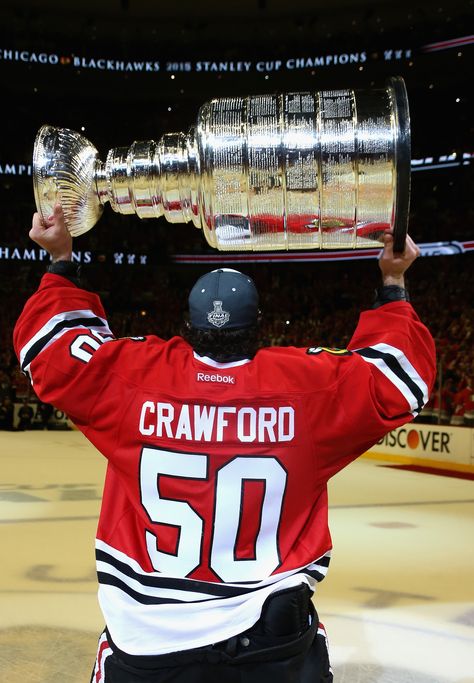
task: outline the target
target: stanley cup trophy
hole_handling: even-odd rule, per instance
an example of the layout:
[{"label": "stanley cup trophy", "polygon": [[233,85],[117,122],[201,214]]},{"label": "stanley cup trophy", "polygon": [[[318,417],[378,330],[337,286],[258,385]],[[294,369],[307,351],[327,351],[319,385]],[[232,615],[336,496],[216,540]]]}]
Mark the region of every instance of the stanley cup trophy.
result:
[{"label": "stanley cup trophy", "polygon": [[195,126],[186,134],[182,132],[164,134],[159,141],[136,141],[129,147],[111,148],[104,163],[99,159],[97,150],[85,137],[69,129],[42,126],[35,141],[33,165],[34,190],[37,209],[43,217],[50,216],[55,202],[61,202],[67,227],[74,237],[94,227],[108,201],[116,213],[136,214],[141,218],[165,217],[170,223],[191,223],[202,230],[209,245],[223,251],[243,251],[380,247],[383,233],[388,227],[394,230],[395,250],[403,251],[407,228],[410,187],[410,132],[407,93],[402,78],[393,78],[381,90],[336,90],[215,99],[201,106]]}]

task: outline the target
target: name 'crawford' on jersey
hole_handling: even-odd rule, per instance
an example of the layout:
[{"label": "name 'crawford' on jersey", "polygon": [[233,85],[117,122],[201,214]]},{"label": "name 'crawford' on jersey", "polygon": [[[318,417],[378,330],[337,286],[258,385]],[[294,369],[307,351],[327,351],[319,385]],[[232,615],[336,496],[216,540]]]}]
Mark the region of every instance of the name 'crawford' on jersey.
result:
[{"label": "name 'crawford' on jersey", "polygon": [[247,443],[258,442],[258,443],[291,441],[294,437],[295,409],[289,406],[274,407],[270,406],[260,406],[255,408],[251,406],[224,406],[189,404],[176,405],[166,402],[146,400],[143,404],[140,412],[139,431],[143,436],[167,437],[172,439],[209,442],[238,441]]}]

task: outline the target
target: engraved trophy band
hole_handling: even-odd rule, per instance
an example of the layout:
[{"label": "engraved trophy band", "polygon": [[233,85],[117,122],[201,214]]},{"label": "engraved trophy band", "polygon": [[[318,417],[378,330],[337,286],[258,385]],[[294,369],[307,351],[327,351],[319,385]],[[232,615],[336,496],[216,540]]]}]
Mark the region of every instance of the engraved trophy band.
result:
[{"label": "engraved trophy band", "polygon": [[141,218],[163,217],[171,223],[194,223],[212,247],[226,251],[248,251],[298,249],[338,249],[379,247],[385,230],[394,230],[395,250],[403,251],[407,229],[410,189],[410,128],[408,102],[404,81],[399,77],[390,79],[383,88],[366,90],[334,90],[213,99],[200,108],[195,125],[187,132],[165,133],[159,140],[135,141],[130,146],[110,149],[104,163],[93,144],[76,131],[44,125],[37,134],[33,157],[33,178],[36,206],[43,218],[51,214],[56,201],[62,204],[67,228],[74,237],[95,226],[107,201],[116,213],[136,214]]}]

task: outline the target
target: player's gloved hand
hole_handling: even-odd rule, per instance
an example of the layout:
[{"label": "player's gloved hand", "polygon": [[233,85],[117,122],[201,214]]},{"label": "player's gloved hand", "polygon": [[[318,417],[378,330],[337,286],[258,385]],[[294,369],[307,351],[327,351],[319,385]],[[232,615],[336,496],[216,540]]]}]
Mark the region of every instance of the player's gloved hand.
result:
[{"label": "player's gloved hand", "polygon": [[29,233],[30,238],[50,254],[53,262],[60,261],[70,261],[72,258],[72,238],[65,225],[63,212],[61,207],[58,203],[54,208],[53,214],[43,221],[39,213],[33,215],[32,227]]},{"label": "player's gloved hand", "polygon": [[396,285],[400,287],[405,287],[404,274],[410,266],[420,254],[420,250],[408,234],[407,236],[403,253],[394,253],[393,248],[393,231],[387,231],[384,235],[384,248],[379,259],[379,266],[382,274],[383,286]]}]

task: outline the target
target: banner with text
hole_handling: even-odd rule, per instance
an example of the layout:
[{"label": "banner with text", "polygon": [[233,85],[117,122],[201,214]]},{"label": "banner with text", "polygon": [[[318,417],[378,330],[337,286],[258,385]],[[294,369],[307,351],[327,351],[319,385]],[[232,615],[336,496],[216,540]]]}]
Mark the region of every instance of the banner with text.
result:
[{"label": "banner with text", "polygon": [[415,460],[432,460],[448,464],[453,463],[465,465],[474,465],[474,455],[473,448],[474,430],[468,427],[457,427],[449,425],[428,425],[416,423],[412,423],[390,432],[367,452],[368,454],[401,456]]},{"label": "banner with text", "polygon": [[[359,260],[378,258],[381,250],[376,248],[331,251],[327,250],[274,252],[258,253],[253,252],[247,253],[220,252],[212,253],[175,254],[170,256],[171,261],[177,264],[217,264],[270,262],[274,263],[303,262],[321,262]],[[102,263],[118,266],[141,266],[154,265],[159,262],[156,254],[138,253],[120,251],[108,252],[101,252],[89,250],[75,250],[72,255],[73,262],[80,264]],[[444,256],[465,254],[474,251],[474,241],[448,241],[444,242],[422,243],[418,245],[422,256]],[[0,261],[20,261],[49,263],[50,257],[46,251],[38,247],[26,248],[0,244]]]},{"label": "banner with text", "polygon": [[0,47],[0,64],[19,63],[30,67],[34,65],[114,73],[154,74],[165,73],[271,73],[282,71],[309,70],[350,65],[360,65],[379,62],[388,63],[413,60],[416,54],[427,54],[452,49],[459,49],[474,44],[474,35],[467,35],[424,45],[418,47],[384,46],[380,48],[376,46],[364,46],[359,49],[336,52],[321,52],[310,54],[295,54],[279,59],[270,56],[260,59],[245,56],[232,60],[203,58],[178,60],[161,55],[148,55],[146,59],[138,55],[119,58],[112,54],[102,54],[90,55],[67,52],[55,52],[20,49],[14,46]]}]

